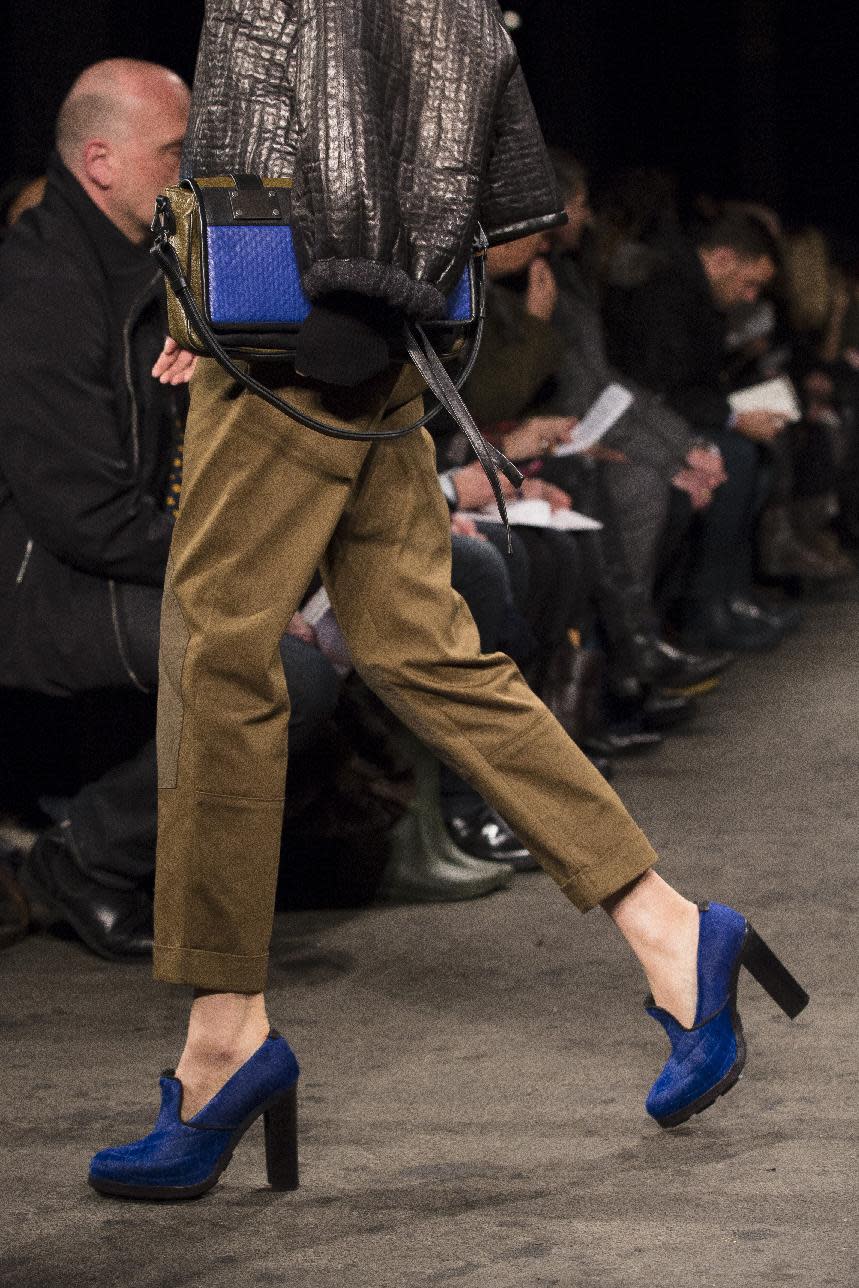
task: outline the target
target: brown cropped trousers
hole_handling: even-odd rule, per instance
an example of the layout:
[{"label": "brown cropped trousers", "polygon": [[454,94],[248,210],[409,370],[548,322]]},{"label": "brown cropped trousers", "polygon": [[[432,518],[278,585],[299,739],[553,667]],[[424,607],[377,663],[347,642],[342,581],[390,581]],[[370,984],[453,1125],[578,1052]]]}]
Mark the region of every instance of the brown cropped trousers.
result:
[{"label": "brown cropped trousers", "polygon": [[[388,443],[336,441],[307,429],[244,390],[210,360],[201,360],[191,386],[182,494],[163,599],[158,712],[159,827],[156,872],[154,972],[157,979],[221,991],[257,992],[266,984],[286,775],[289,701],[278,643],[318,567],[359,673],[395,714],[446,762],[456,768],[501,813],[573,903],[586,911],[652,866],[655,854],[616,796],[503,654],[481,655],[477,630],[463,599],[450,587],[450,515],[437,481],[432,440],[424,429]],[[254,370],[291,401],[327,423],[362,430],[405,428],[421,415],[423,385],[412,367],[394,369],[354,390],[333,392],[266,365]]]}]

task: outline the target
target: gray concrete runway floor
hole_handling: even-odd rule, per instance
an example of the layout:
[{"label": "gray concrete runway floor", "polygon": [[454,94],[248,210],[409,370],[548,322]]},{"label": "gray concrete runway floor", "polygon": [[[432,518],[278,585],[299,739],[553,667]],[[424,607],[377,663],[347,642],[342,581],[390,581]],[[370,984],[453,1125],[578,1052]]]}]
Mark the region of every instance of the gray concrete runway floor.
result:
[{"label": "gray concrete runway floor", "polygon": [[643,983],[627,950],[601,912],[582,919],[541,873],[518,877],[508,893],[460,906],[385,907],[277,918],[269,1012],[301,1056],[302,1187],[295,1194],[273,1195],[265,1185],[260,1124],[249,1131],[218,1188],[198,1202],[168,1205],[106,1201],[84,1184],[89,1153],[143,1134],[154,1122],[158,1073],[178,1058],[186,999],[182,991],[151,984],[148,967],[108,965],[69,942],[31,936],[0,958],[3,1055],[0,1282],[19,1288],[227,1288],[282,1284],[302,1288],[411,1288],[416,1285],[498,1288],[748,1285],[813,1287],[856,1283],[856,921],[854,909],[859,759],[859,600],[852,601],[813,606],[802,629],[775,654],[744,661],[707,700],[693,730],[621,772],[617,787],[662,854],[664,873],[690,895],[729,901],[747,913],[812,994],[811,1006],[791,1023],[747,975],[741,1000],[750,1054],[742,1082],[710,1111],[672,1132],[663,1132],[645,1116],[642,1101],[666,1054],[662,1031],[643,1013]]}]

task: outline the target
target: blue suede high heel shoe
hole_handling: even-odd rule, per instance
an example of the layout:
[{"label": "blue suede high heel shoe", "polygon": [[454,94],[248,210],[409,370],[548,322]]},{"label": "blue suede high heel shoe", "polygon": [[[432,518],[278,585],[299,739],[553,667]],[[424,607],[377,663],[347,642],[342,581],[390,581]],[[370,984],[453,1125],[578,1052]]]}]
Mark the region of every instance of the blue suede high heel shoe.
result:
[{"label": "blue suede high heel shoe", "polygon": [[664,1026],[671,1043],[672,1053],[645,1101],[647,1111],[664,1129],[676,1126],[710,1106],[738,1081],[747,1055],[742,1025],[736,1004],[739,970],[744,965],[791,1019],[797,1016],[810,998],[741,914],[720,903],[700,903],[699,941],[697,963],[698,998],[694,1023],[688,1030],[649,997],[645,1007],[650,1015]]},{"label": "blue suede high heel shoe", "polygon": [[286,1039],[272,1029],[263,1044],[191,1120],[181,1122],[182,1084],[169,1069],[161,1077],[161,1110],[152,1132],[136,1142],[99,1151],[91,1161],[88,1184],[105,1195],[134,1198],[161,1199],[195,1198],[213,1187],[228,1164],[239,1139],[256,1118],[263,1114],[268,1182],[274,1190],[292,1190],[298,1187],[296,1088],[300,1067]]}]

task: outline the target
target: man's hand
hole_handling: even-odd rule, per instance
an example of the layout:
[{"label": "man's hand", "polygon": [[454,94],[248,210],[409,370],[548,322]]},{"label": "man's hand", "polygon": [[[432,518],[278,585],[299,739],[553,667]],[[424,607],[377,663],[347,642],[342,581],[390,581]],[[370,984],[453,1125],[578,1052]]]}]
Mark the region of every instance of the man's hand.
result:
[{"label": "man's hand", "polygon": [[687,466],[705,480],[713,490],[727,481],[728,476],[725,469],[721,453],[715,446],[709,447],[698,446],[690,449],[686,458]]},{"label": "man's hand", "polygon": [[[459,507],[464,510],[478,510],[494,502],[494,495],[490,484],[479,462],[474,463],[456,470],[451,476],[456,490]],[[542,499],[548,501],[553,510],[572,508],[572,499],[560,488],[536,478],[526,479],[519,490],[515,490],[506,478],[499,474],[499,479],[503,494],[509,500],[526,499]]]},{"label": "man's hand", "polygon": [[550,265],[545,258],[538,257],[530,265],[528,271],[528,285],[525,297],[525,308],[528,313],[546,322],[551,321],[558,299],[558,287]]},{"label": "man's hand", "polygon": [[152,369],[151,374],[153,378],[158,379],[161,383],[175,386],[189,382],[197,366],[197,355],[183,349],[171,337],[167,337],[162,351]]},{"label": "man's hand", "polygon": [[787,423],[787,419],[782,415],[776,413],[760,410],[750,410],[739,414],[736,419],[735,426],[736,431],[753,441],[760,442],[771,442],[783,431]]},{"label": "man's hand", "polygon": [[536,478],[524,480],[522,487],[515,494],[516,499],[527,499],[542,500],[548,502],[553,511],[572,509],[572,498],[559,487],[555,485]]},{"label": "man's hand", "polygon": [[513,460],[525,460],[550,452],[557,444],[570,441],[579,419],[569,416],[535,416],[527,419],[516,429],[503,436],[502,448],[504,454]]},{"label": "man's hand", "polygon": [[[451,476],[456,491],[458,508],[468,511],[479,510],[495,501],[494,494],[490,483],[479,461],[475,461],[468,465],[455,470]],[[504,495],[510,500],[522,494],[516,492],[504,475],[499,474],[499,481]]]},{"label": "man's hand", "polygon": [[300,639],[312,647],[318,648],[318,642],[315,631],[306,621],[300,612],[297,612],[291,620],[287,628],[287,634]]},{"label": "man's hand", "polygon": [[473,519],[455,513],[451,515],[450,527],[452,535],[461,536],[486,541],[487,537],[479,531],[475,522]]},{"label": "man's hand", "polygon": [[678,471],[672,480],[673,485],[688,495],[695,510],[705,509],[711,502],[714,491],[728,479],[721,453],[714,447],[697,446],[690,449],[686,459],[686,465]]},{"label": "man's hand", "polygon": [[690,498],[693,509],[697,511],[705,509],[711,502],[714,489],[702,475],[696,471],[685,467],[676,473],[672,480],[673,486],[687,494]]}]

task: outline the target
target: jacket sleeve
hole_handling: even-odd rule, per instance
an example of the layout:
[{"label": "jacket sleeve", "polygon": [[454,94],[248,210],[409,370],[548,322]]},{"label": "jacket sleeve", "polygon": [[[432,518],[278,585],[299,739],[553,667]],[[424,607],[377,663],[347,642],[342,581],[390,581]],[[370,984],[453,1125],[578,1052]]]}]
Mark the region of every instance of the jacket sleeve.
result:
[{"label": "jacket sleeve", "polygon": [[491,244],[499,244],[566,223],[567,217],[522,69],[517,60],[501,101],[496,119],[492,154],[481,197],[481,221]]},{"label": "jacket sleeve", "polygon": [[423,0],[302,0],[295,59],[296,158],[291,219],[305,288],[311,299],[342,289],[385,299],[394,309],[427,319],[445,316],[445,297],[462,272],[473,232],[498,108],[517,58],[494,0],[441,0],[428,6]]},{"label": "jacket sleeve", "polygon": [[621,452],[632,462],[655,470],[662,478],[670,480],[683,465],[694,438],[688,428],[679,416],[663,404],[658,415],[655,409],[660,406],[654,398],[652,407],[638,395],[635,403],[606,434],[603,441],[605,446]]},{"label": "jacket sleeve", "polygon": [[646,286],[631,292],[626,304],[615,325],[613,356],[623,371],[653,393],[662,395],[671,408],[696,430],[705,432],[725,428],[730,412],[729,404],[717,381],[704,376],[700,356],[694,349],[695,324],[689,313],[690,305],[687,294],[677,288],[672,271],[663,271],[651,279]]},{"label": "jacket sleeve", "polygon": [[132,469],[132,425],[121,423],[110,379],[108,340],[103,313],[86,280],[71,273],[63,279],[31,272],[6,285],[0,315],[0,470],[30,536],[60,560],[94,575],[159,585],[162,581],[173,527],[168,516],[139,486]]}]

